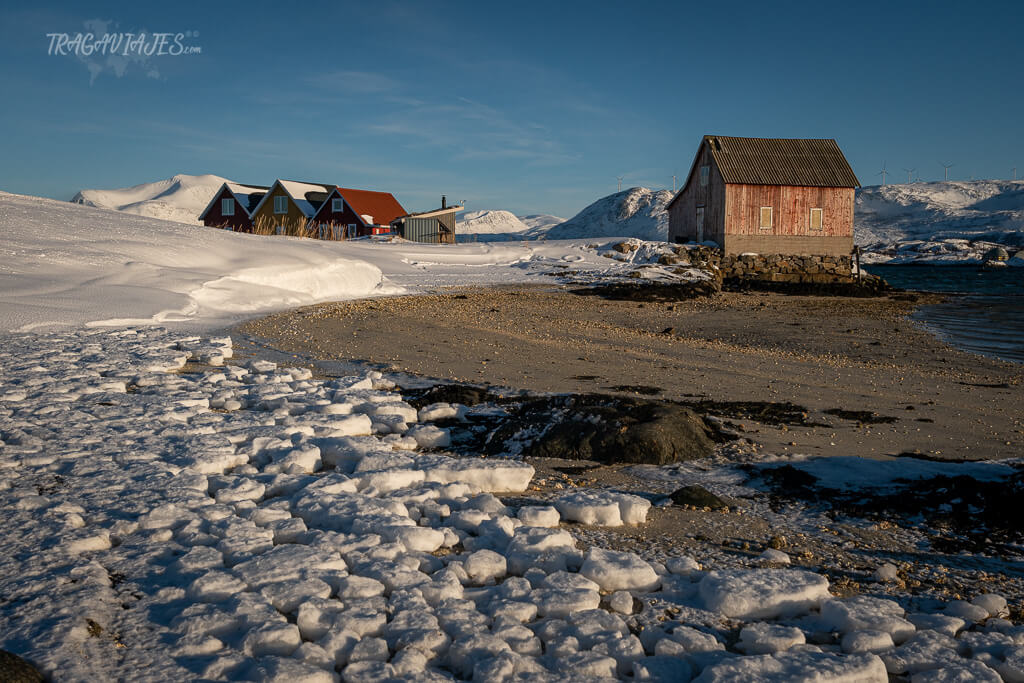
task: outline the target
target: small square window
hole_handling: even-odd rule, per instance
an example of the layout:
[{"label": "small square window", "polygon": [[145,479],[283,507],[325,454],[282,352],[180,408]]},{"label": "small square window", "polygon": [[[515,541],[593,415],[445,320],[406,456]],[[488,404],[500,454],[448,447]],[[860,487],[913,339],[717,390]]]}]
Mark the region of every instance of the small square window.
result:
[{"label": "small square window", "polygon": [[288,211],[288,200],[287,196],[274,196],[274,214],[286,214]]},{"label": "small square window", "polygon": [[709,174],[710,168],[707,164],[700,167],[700,185],[703,187],[708,185],[709,179]]},{"label": "small square window", "polygon": [[344,200],[341,198],[333,198],[331,208],[332,212],[342,212],[344,209]]},{"label": "small square window", "polygon": [[235,200],[232,198],[223,198],[221,205],[221,212],[222,216],[234,216]]},{"label": "small square window", "polygon": [[773,226],[773,211],[772,207],[760,207],[760,223],[759,228],[762,230],[770,230]]},{"label": "small square window", "polygon": [[820,208],[810,208],[809,227],[812,230],[823,230],[823,210]]}]

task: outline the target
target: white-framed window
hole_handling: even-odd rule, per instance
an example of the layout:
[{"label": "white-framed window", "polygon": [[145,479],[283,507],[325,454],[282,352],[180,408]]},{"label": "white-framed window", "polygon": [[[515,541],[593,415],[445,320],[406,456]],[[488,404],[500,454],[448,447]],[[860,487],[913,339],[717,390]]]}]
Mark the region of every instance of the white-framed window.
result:
[{"label": "white-framed window", "polygon": [[288,200],[287,196],[274,196],[274,214],[286,214],[288,211]]},{"label": "white-framed window", "polygon": [[703,187],[707,186],[709,181],[709,175],[710,169],[709,165],[704,165],[700,167],[700,186]]},{"label": "white-framed window", "polygon": [[811,208],[809,215],[809,229],[819,231],[823,229],[823,208]]},{"label": "white-framed window", "polygon": [[357,233],[357,224],[348,224],[347,229],[347,237],[352,237],[352,238],[356,237]]},{"label": "white-framed window", "polygon": [[771,230],[773,226],[773,208],[769,206],[760,208],[760,213],[759,230]]},{"label": "white-framed window", "polygon": [[222,198],[221,207],[221,212],[222,216],[233,216],[235,207],[235,200],[232,198]]},{"label": "white-framed window", "polygon": [[341,198],[333,198],[332,203],[331,210],[336,213],[344,211],[344,200]]}]

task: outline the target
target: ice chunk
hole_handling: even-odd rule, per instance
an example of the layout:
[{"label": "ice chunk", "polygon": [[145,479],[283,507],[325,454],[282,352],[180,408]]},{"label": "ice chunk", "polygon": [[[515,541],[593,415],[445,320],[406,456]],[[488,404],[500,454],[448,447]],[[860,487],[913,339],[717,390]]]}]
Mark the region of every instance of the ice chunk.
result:
[{"label": "ice chunk", "polygon": [[688,576],[701,569],[700,564],[696,562],[693,558],[686,556],[669,558],[665,564],[666,568],[671,574],[683,576]]},{"label": "ice chunk", "polygon": [[621,590],[615,592],[608,597],[608,603],[612,610],[621,614],[632,614],[634,607],[634,596],[628,591]]},{"label": "ice chunk", "polygon": [[943,667],[947,665],[960,663],[964,660],[957,654],[958,642],[952,638],[933,631],[919,631],[906,642],[893,650],[880,654],[889,673],[896,674],[915,673]]},{"label": "ice chunk", "polygon": [[583,524],[607,526],[620,526],[624,524],[639,524],[645,522],[647,513],[651,506],[650,501],[633,495],[603,490],[581,490],[568,493],[555,500],[554,505],[563,519],[575,521]]},{"label": "ice chunk", "polygon": [[507,642],[489,634],[480,634],[471,637],[459,639],[453,642],[448,652],[448,663],[455,672],[467,677],[472,675],[475,663],[506,652],[513,652]]},{"label": "ice chunk", "polygon": [[894,646],[892,635],[888,631],[872,630],[860,630],[847,633],[843,636],[841,643],[842,651],[848,653],[876,653],[891,650]]},{"label": "ice chunk", "polygon": [[460,414],[459,407],[444,402],[431,404],[422,408],[418,412],[419,421],[424,422],[448,419],[457,418]]},{"label": "ice chunk", "polygon": [[990,613],[987,608],[960,600],[954,600],[947,605],[944,611],[944,615],[961,618],[970,623],[983,621],[989,617]]},{"label": "ice chunk", "polygon": [[600,595],[596,590],[580,589],[545,589],[537,589],[531,594],[533,601],[538,605],[538,613],[544,617],[564,618],[577,611],[596,609],[600,604]]},{"label": "ice chunk", "polygon": [[637,636],[631,635],[625,638],[601,642],[594,646],[593,652],[611,657],[616,661],[616,674],[621,677],[627,675],[634,670],[634,664],[645,657],[644,650]]},{"label": "ice chunk", "polygon": [[726,659],[710,665],[695,679],[693,683],[720,683],[740,681],[757,681],[767,683],[783,683],[799,680],[820,683],[888,683],[888,676],[881,660],[876,655],[839,655],[828,653],[798,652],[786,652],[776,655],[762,655]]},{"label": "ice chunk", "polygon": [[875,571],[874,576],[875,581],[882,582],[891,582],[897,580],[898,576],[898,569],[893,563],[884,563]]},{"label": "ice chunk", "polygon": [[565,571],[556,571],[546,576],[541,582],[541,586],[546,588],[572,590],[575,589],[583,589],[595,591],[600,590],[600,585],[594,581],[579,573],[572,573]]},{"label": "ice chunk", "polygon": [[938,614],[910,614],[905,617],[909,621],[919,630],[932,630],[953,637],[962,629],[966,626],[966,621],[962,618]]},{"label": "ice chunk", "polygon": [[473,553],[465,560],[464,567],[470,578],[476,583],[481,584],[492,583],[497,579],[505,576],[507,569],[507,562],[505,557],[490,550],[480,550]]},{"label": "ice chunk", "polygon": [[627,590],[644,593],[655,590],[660,586],[661,580],[649,563],[633,553],[622,552],[592,548],[585,557],[580,574],[592,580],[599,585],[601,590],[608,592]]},{"label": "ice chunk", "polygon": [[517,514],[518,519],[526,526],[541,527],[557,527],[560,521],[560,516],[558,512],[554,507],[548,506],[525,506],[520,508]]},{"label": "ice chunk", "polygon": [[796,628],[760,622],[747,625],[740,631],[740,641],[736,648],[751,655],[773,654],[787,650],[792,647],[806,642],[803,632]]},{"label": "ice chunk", "polygon": [[407,435],[415,440],[419,447],[423,449],[435,449],[446,448],[451,444],[449,431],[432,425],[419,425],[408,430]]},{"label": "ice chunk", "polygon": [[769,548],[760,554],[760,559],[766,563],[770,564],[789,565],[791,561],[790,555],[782,551],[770,548]]},{"label": "ice chunk", "polygon": [[1009,683],[1017,683],[1011,678],[1000,677],[999,673],[983,663],[978,661],[964,661],[963,663],[947,665],[939,669],[925,671],[913,675],[910,679],[910,683],[1001,683],[1005,680]]},{"label": "ice chunk", "polygon": [[296,624],[299,629],[303,640],[314,641],[321,639],[330,629],[344,606],[340,601],[314,598],[298,606]]},{"label": "ice chunk", "polygon": [[260,592],[269,600],[277,610],[285,614],[293,613],[302,603],[312,598],[326,598],[330,596],[332,591],[331,586],[321,579],[310,578],[303,580],[269,584],[263,587]]},{"label": "ice chunk", "polygon": [[236,594],[246,590],[247,586],[236,577],[224,571],[213,570],[204,574],[191,583],[188,589],[188,594],[191,599],[203,602],[224,602]]},{"label": "ice chunk", "polygon": [[472,485],[479,491],[504,492],[522,492],[526,490],[534,473],[534,468],[526,463],[509,460],[493,460],[474,458],[443,458],[426,468],[426,481],[446,484],[460,482]]},{"label": "ice chunk", "polygon": [[1005,614],[1007,607],[1007,600],[1001,595],[988,593],[980,595],[971,600],[971,604],[982,608],[986,610],[990,616],[997,617]]},{"label": "ice chunk", "polygon": [[912,623],[903,618],[904,610],[899,604],[893,601],[867,596],[855,596],[844,600],[829,600],[821,606],[821,618],[833,630],[844,633],[867,630],[885,631],[890,634],[895,643],[901,643],[911,636],[917,630]]},{"label": "ice chunk", "polygon": [[301,638],[298,626],[285,622],[271,622],[256,627],[247,634],[243,643],[243,650],[251,656],[272,655],[289,656],[301,645]]},{"label": "ice chunk", "polygon": [[754,569],[750,570],[725,570],[708,572],[698,585],[699,594],[707,609],[723,613],[728,617],[746,619],[761,619],[800,614],[818,606],[829,597],[827,579],[823,576],[808,571],[787,569]]}]

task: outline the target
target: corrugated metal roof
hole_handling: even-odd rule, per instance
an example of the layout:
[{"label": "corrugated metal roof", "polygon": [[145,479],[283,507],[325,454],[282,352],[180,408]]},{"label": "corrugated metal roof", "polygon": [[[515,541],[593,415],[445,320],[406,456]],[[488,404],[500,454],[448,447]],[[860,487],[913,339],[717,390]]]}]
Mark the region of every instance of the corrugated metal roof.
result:
[{"label": "corrugated metal roof", "polygon": [[726,183],[820,187],[859,187],[859,182],[835,140],[831,139],[772,139],[731,137],[710,135],[704,137]]}]

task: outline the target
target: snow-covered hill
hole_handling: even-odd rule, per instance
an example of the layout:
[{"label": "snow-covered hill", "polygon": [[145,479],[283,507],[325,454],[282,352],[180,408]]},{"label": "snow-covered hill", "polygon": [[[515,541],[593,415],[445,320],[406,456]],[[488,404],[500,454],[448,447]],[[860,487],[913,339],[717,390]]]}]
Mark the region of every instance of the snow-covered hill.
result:
[{"label": "snow-covered hill", "polygon": [[524,223],[516,216],[510,212],[502,210],[484,210],[461,214],[458,218],[458,232],[466,235],[481,234],[520,233],[528,230],[529,226]]},{"label": "snow-covered hill", "polygon": [[234,182],[212,174],[196,175],[178,174],[168,179],[136,185],[132,187],[108,190],[86,189],[79,192],[72,198],[72,202],[100,208],[113,209],[133,214],[199,225],[198,217],[208,204],[223,182]]},{"label": "snow-covered hill", "polygon": [[565,218],[560,217],[548,214],[533,214],[519,217],[520,221],[526,225],[531,229],[548,229],[565,222]]},{"label": "snow-covered hill", "polygon": [[1024,181],[983,180],[966,182],[934,182],[865,187],[858,191],[855,210],[855,240],[868,254],[868,260],[876,262],[943,261],[980,261],[995,247],[1003,245],[1010,253],[1024,247]]},{"label": "snow-covered hill", "polygon": [[538,228],[530,232],[533,236],[551,239],[578,239],[612,237],[634,237],[645,240],[666,241],[668,233],[668,217],[665,206],[674,194],[668,190],[652,190],[641,187],[636,187],[604,197],[585,208],[574,217],[560,224],[546,228]]}]

